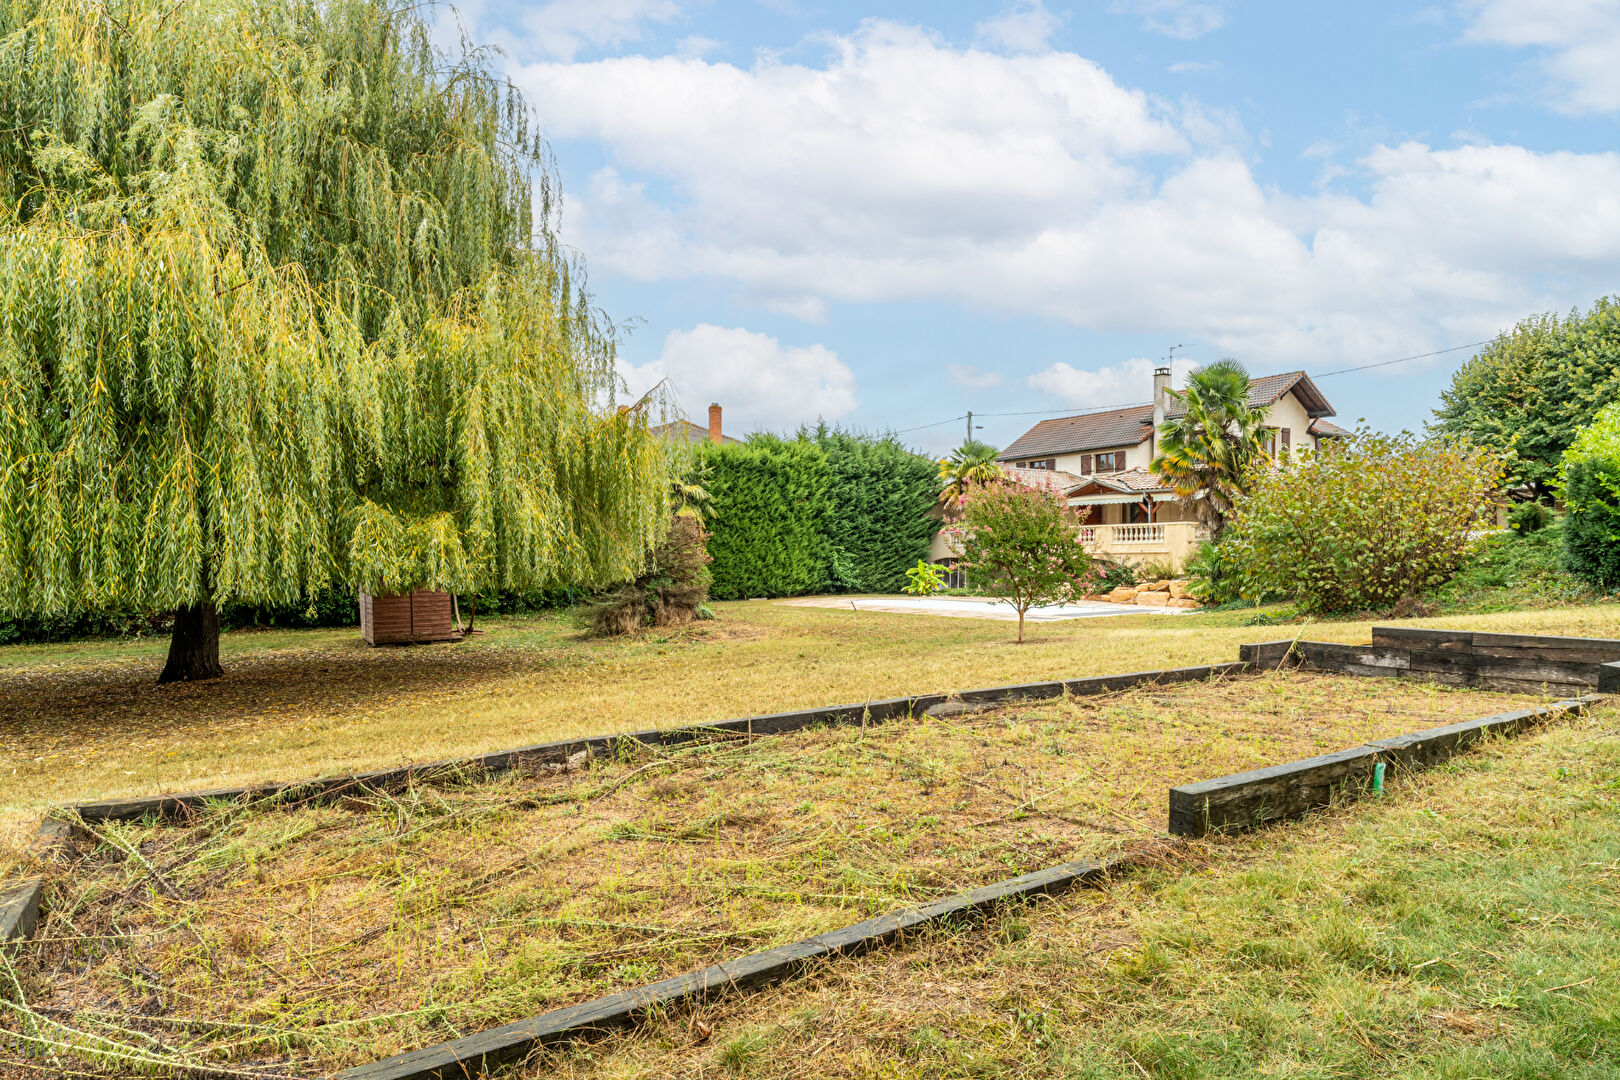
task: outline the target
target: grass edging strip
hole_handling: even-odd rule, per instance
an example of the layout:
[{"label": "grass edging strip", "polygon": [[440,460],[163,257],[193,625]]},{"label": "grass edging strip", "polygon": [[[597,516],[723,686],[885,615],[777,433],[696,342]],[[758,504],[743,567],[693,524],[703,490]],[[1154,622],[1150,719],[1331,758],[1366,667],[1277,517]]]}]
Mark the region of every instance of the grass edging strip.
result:
[{"label": "grass edging strip", "polygon": [[698,1002],[726,992],[763,986],[790,979],[815,962],[858,954],[895,942],[918,927],[984,912],[1008,902],[1099,884],[1127,860],[1124,856],[1105,860],[1073,862],[1040,870],[895,913],[883,915],[805,940],[716,964],[701,970],[477,1033],[339,1072],[337,1080],[446,1080],[476,1076],[489,1068],[517,1061],[540,1046],[632,1026],[653,1010]]},{"label": "grass edging strip", "polygon": [[434,776],[470,772],[488,776],[536,765],[563,762],[584,749],[595,755],[610,754],[623,739],[659,747],[678,745],[718,734],[768,735],[785,733],[819,725],[847,725],[883,721],[916,714],[950,699],[979,704],[1107,693],[1143,685],[1194,682],[1247,669],[1247,663],[1238,662],[986,688],[951,694],[922,695],[740,718],[686,726],[563,740],[455,759],[331,777],[175,794],[82,803],[61,808],[88,822],[121,821],[179,817],[210,802],[279,798],[308,803],[326,801],[360,789],[393,787]]},{"label": "grass edging strip", "polygon": [[1253,828],[1269,822],[1296,817],[1331,803],[1335,796],[1355,795],[1370,783],[1376,766],[1381,763],[1414,769],[1441,763],[1489,735],[1508,736],[1549,720],[1580,713],[1602,699],[1602,694],[1560,701],[1549,706],[1515,711],[1374,741],[1352,749],[1175,787],[1170,790],[1168,832],[1186,838]]}]

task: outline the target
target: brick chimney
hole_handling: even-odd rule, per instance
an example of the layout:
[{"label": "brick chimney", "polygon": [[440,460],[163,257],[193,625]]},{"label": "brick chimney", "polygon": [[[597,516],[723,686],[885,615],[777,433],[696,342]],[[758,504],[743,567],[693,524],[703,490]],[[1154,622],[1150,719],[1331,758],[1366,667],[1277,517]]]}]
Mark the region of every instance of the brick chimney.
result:
[{"label": "brick chimney", "polygon": [[719,403],[711,403],[708,410],[708,429],[710,441],[716,444],[722,443],[722,409]]}]

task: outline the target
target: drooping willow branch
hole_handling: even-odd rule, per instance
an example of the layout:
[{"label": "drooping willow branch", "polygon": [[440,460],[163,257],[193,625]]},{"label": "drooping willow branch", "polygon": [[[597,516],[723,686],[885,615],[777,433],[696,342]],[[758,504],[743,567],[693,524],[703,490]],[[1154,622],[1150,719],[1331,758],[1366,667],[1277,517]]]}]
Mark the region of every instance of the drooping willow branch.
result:
[{"label": "drooping willow branch", "polygon": [[590,305],[580,264],[565,254],[553,231],[558,196],[545,148],[523,99],[473,53],[449,58],[434,48],[415,9],[366,0],[320,2],[0,0],[0,613],[60,612],[99,607],[169,608],[206,601],[298,602],[337,582],[388,592],[415,586],[524,589],[630,578],[668,516],[664,453],[643,410],[613,412],[614,330]]}]

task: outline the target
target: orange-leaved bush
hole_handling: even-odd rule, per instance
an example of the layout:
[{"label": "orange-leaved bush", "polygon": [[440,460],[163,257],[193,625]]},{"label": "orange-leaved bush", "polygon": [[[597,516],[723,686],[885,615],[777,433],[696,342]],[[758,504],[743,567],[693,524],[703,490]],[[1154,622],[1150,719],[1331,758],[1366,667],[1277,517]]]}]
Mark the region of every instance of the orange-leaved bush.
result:
[{"label": "orange-leaved bush", "polygon": [[1222,542],[1225,557],[1237,570],[1245,596],[1285,595],[1310,612],[1341,612],[1379,609],[1426,593],[1450,580],[1468,557],[1471,539],[1494,506],[1502,475],[1501,460],[1490,451],[1465,442],[1403,434],[1392,436],[1362,432],[1281,464],[1260,466],[1253,474],[1249,493],[1238,501]]}]

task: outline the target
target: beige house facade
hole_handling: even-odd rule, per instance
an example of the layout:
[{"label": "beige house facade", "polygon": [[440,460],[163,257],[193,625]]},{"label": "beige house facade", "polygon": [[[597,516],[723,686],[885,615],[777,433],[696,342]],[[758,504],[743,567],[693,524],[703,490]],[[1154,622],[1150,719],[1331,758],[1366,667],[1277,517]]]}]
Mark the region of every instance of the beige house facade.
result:
[{"label": "beige house facade", "polygon": [[[1205,537],[1195,506],[1168,489],[1148,468],[1158,452],[1158,428],[1185,412],[1171,392],[1170,369],[1161,367],[1154,373],[1151,404],[1040,421],[1005,450],[998,459],[1014,478],[1060,487],[1071,505],[1089,510],[1080,538],[1094,552],[1132,562],[1171,561],[1180,566]],[[1253,378],[1248,399],[1251,407],[1265,408],[1269,447],[1278,460],[1349,433],[1330,421],[1335,411],[1304,371]],[[936,558],[949,559],[948,551]]]}]

